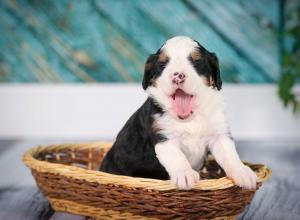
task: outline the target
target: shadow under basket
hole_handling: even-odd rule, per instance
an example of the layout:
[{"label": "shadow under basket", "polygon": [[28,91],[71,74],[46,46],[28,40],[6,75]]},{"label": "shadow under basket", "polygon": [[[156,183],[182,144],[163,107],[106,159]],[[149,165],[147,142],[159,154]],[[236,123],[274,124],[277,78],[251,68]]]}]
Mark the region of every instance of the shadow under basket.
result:
[{"label": "shadow under basket", "polygon": [[[180,219],[184,220],[201,219],[235,219],[238,214],[242,212],[247,204],[249,204],[256,190],[248,190],[235,186],[231,180],[225,176],[224,172],[218,165],[213,158],[209,158],[201,172],[201,179],[191,190],[180,190],[173,186],[169,181],[114,175],[97,171],[104,156],[111,146],[111,143],[102,143],[80,144],[66,144],[60,145],[40,146],[32,149],[25,153],[23,157],[23,162],[30,168],[39,188],[48,199],[53,209],[57,211],[67,212],[99,219]],[[261,184],[271,176],[271,170],[264,165],[245,163],[255,171],[258,177],[257,190]]]}]

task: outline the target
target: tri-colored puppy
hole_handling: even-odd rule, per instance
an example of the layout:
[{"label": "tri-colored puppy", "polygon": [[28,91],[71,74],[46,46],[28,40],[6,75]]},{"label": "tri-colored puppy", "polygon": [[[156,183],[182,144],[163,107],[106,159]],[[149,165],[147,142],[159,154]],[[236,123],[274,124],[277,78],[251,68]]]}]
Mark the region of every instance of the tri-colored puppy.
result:
[{"label": "tri-colored puppy", "polygon": [[226,173],[239,186],[250,189],[256,187],[256,175],[250,168],[244,165],[239,158],[232,140],[224,111],[224,101],[220,92],[222,84],[219,67],[218,60],[215,54],[208,51],[196,41],[187,37],[180,36],[169,39],[155,54],[150,55],[146,62],[142,87],[148,92],[149,97],[143,105],[133,114],[119,133],[115,142],[103,161],[99,170],[115,174],[160,179],[169,179],[180,188],[185,189],[191,188],[199,179],[199,171],[209,150]]}]

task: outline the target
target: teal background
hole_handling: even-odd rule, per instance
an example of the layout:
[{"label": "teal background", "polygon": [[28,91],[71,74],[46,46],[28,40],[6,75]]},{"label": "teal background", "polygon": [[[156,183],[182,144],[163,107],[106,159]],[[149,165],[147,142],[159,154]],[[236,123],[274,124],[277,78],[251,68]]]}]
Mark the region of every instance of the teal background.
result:
[{"label": "teal background", "polygon": [[0,82],[16,83],[39,82],[126,82],[141,81],[144,63],[148,55],[156,51],[166,39],[178,35],[187,35],[199,41],[203,46],[217,54],[221,63],[222,78],[226,82],[249,83],[265,83],[276,82],[280,74],[280,39],[279,32],[282,24],[280,12],[281,0],[164,0],[104,0],[100,1],[50,0],[16,0],[0,2]]}]

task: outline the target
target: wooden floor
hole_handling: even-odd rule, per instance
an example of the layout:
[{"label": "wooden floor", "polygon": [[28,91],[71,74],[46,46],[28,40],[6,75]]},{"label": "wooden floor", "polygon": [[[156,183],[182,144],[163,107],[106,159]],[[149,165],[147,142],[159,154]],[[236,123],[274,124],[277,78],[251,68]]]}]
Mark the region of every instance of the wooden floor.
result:
[{"label": "wooden floor", "polygon": [[[267,164],[273,171],[273,175],[271,180],[264,184],[256,194],[252,202],[240,216],[239,219],[276,220],[285,220],[300,219],[300,143],[282,142],[270,143],[272,142],[237,142],[238,150],[242,159],[248,161]],[[24,151],[37,145],[67,142],[77,142],[79,141],[62,140],[58,141],[34,140],[0,140],[0,219],[7,220],[69,220],[82,220],[87,218],[70,214],[54,212],[45,198],[39,191],[34,182],[29,170],[22,164],[21,157]]]}]

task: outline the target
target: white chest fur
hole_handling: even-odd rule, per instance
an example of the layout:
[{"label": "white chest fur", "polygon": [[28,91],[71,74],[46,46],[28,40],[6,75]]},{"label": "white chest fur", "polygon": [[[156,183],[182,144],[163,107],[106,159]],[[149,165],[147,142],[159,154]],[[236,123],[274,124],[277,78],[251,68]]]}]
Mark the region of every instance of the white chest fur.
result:
[{"label": "white chest fur", "polygon": [[[190,120],[184,121],[178,120],[166,113],[161,116],[155,114],[155,120],[154,125],[160,130],[159,132],[173,142],[175,147],[179,148],[184,154],[193,169],[199,170],[203,164],[204,158],[207,152],[207,146],[211,138],[221,134],[228,133],[228,127],[226,122],[224,112],[222,106],[217,108],[213,108],[207,105],[206,108],[201,108],[202,111],[199,110],[194,112],[194,116]],[[212,102],[213,106],[216,107]]]}]

